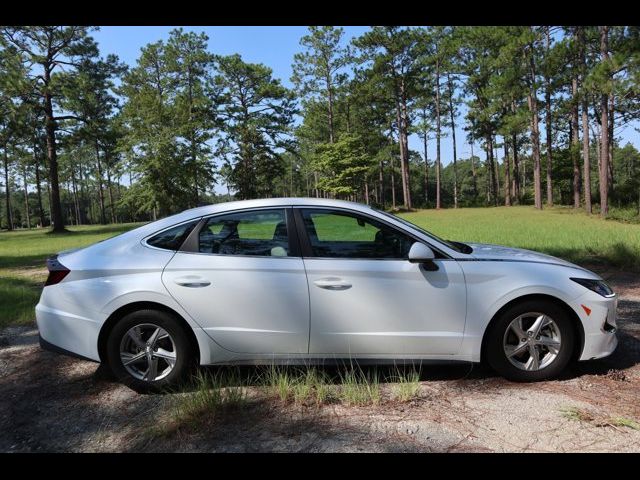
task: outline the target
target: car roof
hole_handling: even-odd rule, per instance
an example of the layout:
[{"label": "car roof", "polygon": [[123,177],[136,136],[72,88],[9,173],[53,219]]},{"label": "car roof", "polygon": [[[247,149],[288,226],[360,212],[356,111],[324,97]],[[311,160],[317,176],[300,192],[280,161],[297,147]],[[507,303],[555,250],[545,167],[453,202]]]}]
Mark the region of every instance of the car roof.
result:
[{"label": "car roof", "polygon": [[239,209],[252,208],[286,206],[309,206],[340,207],[367,211],[370,207],[359,203],[341,200],[319,198],[297,197],[279,197],[277,198],[272,198],[224,202],[195,208],[184,211],[183,213],[193,214],[193,216],[207,215],[224,211],[230,211]]}]

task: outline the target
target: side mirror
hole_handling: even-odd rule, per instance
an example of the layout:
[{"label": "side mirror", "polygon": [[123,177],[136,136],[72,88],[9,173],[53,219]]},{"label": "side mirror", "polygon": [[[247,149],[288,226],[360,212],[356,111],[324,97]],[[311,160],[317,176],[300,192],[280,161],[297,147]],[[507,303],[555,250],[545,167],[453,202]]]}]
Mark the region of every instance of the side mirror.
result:
[{"label": "side mirror", "polygon": [[432,249],[424,244],[419,242],[415,242],[411,247],[408,254],[408,258],[409,262],[414,263],[432,263],[435,258],[435,255]]}]

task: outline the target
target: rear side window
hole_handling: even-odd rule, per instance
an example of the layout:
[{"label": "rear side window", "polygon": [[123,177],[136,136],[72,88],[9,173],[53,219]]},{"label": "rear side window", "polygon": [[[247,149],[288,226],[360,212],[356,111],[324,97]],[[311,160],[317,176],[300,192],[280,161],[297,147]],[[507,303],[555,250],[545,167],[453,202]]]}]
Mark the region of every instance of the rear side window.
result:
[{"label": "rear side window", "polygon": [[191,222],[174,227],[164,231],[148,239],[146,243],[150,246],[158,248],[177,251],[195,227],[199,222],[199,219]]},{"label": "rear side window", "polygon": [[199,251],[203,253],[229,255],[275,256],[282,257],[289,256],[289,245],[285,210],[279,209],[275,210],[261,210],[241,212],[215,216],[209,219],[199,234]]}]

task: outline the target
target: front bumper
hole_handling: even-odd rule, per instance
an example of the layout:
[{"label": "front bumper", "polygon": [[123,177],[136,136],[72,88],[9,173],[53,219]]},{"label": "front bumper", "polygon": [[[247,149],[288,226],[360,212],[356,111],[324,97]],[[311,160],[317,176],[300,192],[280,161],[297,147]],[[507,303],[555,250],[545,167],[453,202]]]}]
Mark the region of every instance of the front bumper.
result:
[{"label": "front bumper", "polygon": [[619,343],[616,335],[617,327],[616,322],[618,297],[605,298],[593,292],[589,292],[576,299],[574,307],[582,322],[584,333],[584,345],[579,360],[591,360],[606,357],[613,353]]}]

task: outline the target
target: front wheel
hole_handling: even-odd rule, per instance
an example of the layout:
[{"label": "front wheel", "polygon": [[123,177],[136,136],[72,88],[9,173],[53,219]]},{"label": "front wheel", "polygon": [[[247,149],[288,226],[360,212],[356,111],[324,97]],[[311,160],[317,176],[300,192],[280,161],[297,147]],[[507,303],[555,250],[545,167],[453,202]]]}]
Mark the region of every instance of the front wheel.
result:
[{"label": "front wheel", "polygon": [[182,326],[169,313],[153,310],[142,310],[128,314],[117,323],[110,333],[107,342],[107,360],[115,376],[122,382],[137,391],[146,392],[163,390],[176,385],[185,378],[187,372],[192,364],[193,354],[189,340]]},{"label": "front wheel", "polygon": [[510,307],[497,318],[487,333],[486,356],[489,364],[499,373],[507,379],[518,381],[537,381],[550,379],[561,373],[570,361],[575,343],[575,333],[570,319],[564,311],[552,302],[542,300],[528,300]]}]

